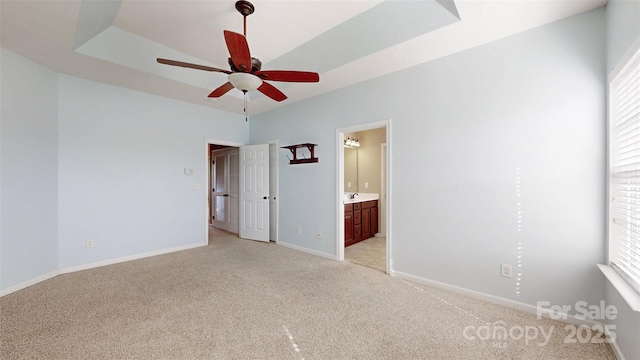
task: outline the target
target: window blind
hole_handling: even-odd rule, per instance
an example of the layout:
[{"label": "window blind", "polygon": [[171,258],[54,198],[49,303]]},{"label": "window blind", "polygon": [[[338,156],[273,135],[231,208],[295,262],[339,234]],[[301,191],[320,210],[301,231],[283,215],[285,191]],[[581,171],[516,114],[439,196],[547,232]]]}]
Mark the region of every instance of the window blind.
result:
[{"label": "window blind", "polygon": [[610,213],[612,220],[610,226],[609,249],[609,258],[612,266],[621,273],[636,290],[640,293],[640,48],[635,53],[610,83],[610,192],[611,196]]}]

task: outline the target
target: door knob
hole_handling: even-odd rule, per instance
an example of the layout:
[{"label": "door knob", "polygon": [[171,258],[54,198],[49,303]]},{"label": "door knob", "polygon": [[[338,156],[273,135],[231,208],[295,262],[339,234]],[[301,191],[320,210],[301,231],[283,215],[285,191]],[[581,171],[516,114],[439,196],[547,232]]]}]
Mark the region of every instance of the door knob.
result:
[{"label": "door knob", "polygon": [[267,196],[264,196],[263,199],[266,200],[267,198]]}]

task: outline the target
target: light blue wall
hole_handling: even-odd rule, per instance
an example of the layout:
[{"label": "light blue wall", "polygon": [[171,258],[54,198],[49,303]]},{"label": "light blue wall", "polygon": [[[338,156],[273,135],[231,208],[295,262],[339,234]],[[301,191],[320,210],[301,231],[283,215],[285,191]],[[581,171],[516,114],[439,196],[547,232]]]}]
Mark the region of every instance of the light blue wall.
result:
[{"label": "light blue wall", "polygon": [[611,72],[621,59],[629,48],[640,36],[640,1],[636,0],[609,0],[606,6],[607,20],[607,73]]},{"label": "light blue wall", "polygon": [[[640,1],[622,0],[609,0],[606,6],[607,20],[607,72],[609,73],[617,66],[624,55],[640,37]],[[628,305],[613,286],[606,284],[606,301],[608,305],[613,305],[617,308],[619,313],[618,317],[608,323],[616,326],[617,343],[624,355],[628,359],[640,359],[640,322],[640,313],[632,311]]]},{"label": "light blue wall", "polygon": [[[253,117],[251,121],[251,142],[280,141],[280,146],[304,142],[318,143],[319,164],[288,166],[286,150],[280,150],[280,241],[335,255],[336,128],[387,119],[393,121],[393,246],[394,270],[531,304],[541,300],[570,305],[581,299],[595,303],[606,293],[607,303],[616,305],[621,313],[616,321],[619,345],[628,359],[640,358],[640,316],[630,310],[612,287],[605,286],[594,265],[604,261],[604,161],[605,77],[640,34],[640,3],[636,1],[610,0],[606,8],[607,38],[605,64],[604,10],[600,9],[422,65]],[[248,143],[249,129],[242,117],[146,94],[58,74],[2,48],[0,55],[2,84],[0,147],[0,236],[0,290],[59,269],[148,252],[199,243],[204,240],[205,138]],[[518,255],[523,266],[519,297],[516,293],[516,280],[498,277],[499,263],[518,264]],[[95,239],[95,248],[85,249],[85,241]],[[185,167],[194,169],[194,176],[182,175]],[[200,183],[201,190],[190,190],[192,183]],[[322,241],[315,238],[317,229],[324,233]],[[299,237],[295,230],[299,225],[304,231]]]},{"label": "light blue wall", "polygon": [[[207,190],[206,139],[247,144],[249,136],[248,124],[242,116],[152,95],[58,74],[9,51],[1,49],[2,107],[0,168],[1,184],[0,292],[23,285],[65,269],[158,251],[203,244],[206,238],[206,198]],[[96,242],[92,249],[85,248],[88,238]],[[184,168],[193,169],[193,176],[184,175]],[[199,189],[191,189],[192,184],[199,184]]]},{"label": "light blue wall", "polygon": [[[248,142],[248,125],[242,116],[68,76],[60,75],[59,131],[59,217],[60,267],[64,268],[127,256],[205,242],[206,221],[205,214],[207,187],[206,151],[205,138],[244,143]],[[85,248],[87,239],[93,239],[96,245],[90,249]],[[184,168],[193,169],[193,176],[184,175]],[[199,184],[201,189],[191,190],[191,184]]]},{"label": "light blue wall", "polygon": [[0,155],[1,177],[0,181],[2,212],[1,243],[0,290],[57,270],[58,198],[57,194],[58,182],[57,157],[58,148],[57,129],[58,92],[57,83],[58,75],[52,71],[5,49],[0,48],[2,98]]},{"label": "light blue wall", "polygon": [[[605,14],[603,8],[437,60],[253,117],[251,121],[251,140],[255,143],[278,139],[281,145],[309,142],[318,143],[319,164],[290,166],[286,160],[286,150],[280,150],[280,241],[335,255],[336,203],[336,128],[392,118],[392,251],[395,271],[535,305],[539,299],[556,304],[573,304],[579,300],[595,303],[603,298],[604,284],[595,264],[604,261],[605,117]],[[499,277],[500,263],[514,264],[514,274],[522,273],[518,294],[516,275],[511,279]],[[315,239],[316,229],[326,234],[322,240]],[[295,233],[296,226],[304,228],[302,237]],[[518,219],[523,226],[518,233]]]}]

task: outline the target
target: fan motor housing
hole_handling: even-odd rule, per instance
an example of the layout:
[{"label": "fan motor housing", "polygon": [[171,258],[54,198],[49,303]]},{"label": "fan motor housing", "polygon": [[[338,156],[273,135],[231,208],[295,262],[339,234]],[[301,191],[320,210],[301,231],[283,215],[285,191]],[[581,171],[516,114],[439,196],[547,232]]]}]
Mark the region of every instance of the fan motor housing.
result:
[{"label": "fan motor housing", "polygon": [[[252,57],[251,60],[252,65],[251,72],[252,73],[261,70],[262,63],[259,59]],[[235,67],[231,58],[232,57],[228,57],[228,62],[232,71],[235,72],[242,72],[242,71]]]}]

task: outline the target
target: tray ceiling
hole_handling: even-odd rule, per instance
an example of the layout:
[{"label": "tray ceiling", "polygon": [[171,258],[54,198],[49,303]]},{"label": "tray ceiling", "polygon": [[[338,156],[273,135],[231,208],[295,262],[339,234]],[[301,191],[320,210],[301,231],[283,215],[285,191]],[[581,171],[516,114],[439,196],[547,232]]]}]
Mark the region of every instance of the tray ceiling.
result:
[{"label": "tray ceiling", "polygon": [[[252,55],[260,59],[265,70],[306,70],[320,73],[320,82],[311,84],[273,83],[290,98],[279,104],[257,92],[250,93],[248,111],[254,114],[384,75],[603,6],[607,0],[452,1],[448,0],[398,1],[290,1],[254,0],[255,12],[247,18],[247,37]],[[242,17],[234,8],[235,1],[149,1],[145,0],[21,1],[2,0],[0,4],[1,46],[62,73],[237,113],[243,113],[243,95],[235,89],[219,99],[211,100],[206,97],[212,90],[227,81],[225,74],[159,65],[154,59],[161,57],[227,69],[228,54],[223,36],[223,29],[242,33]]]}]

